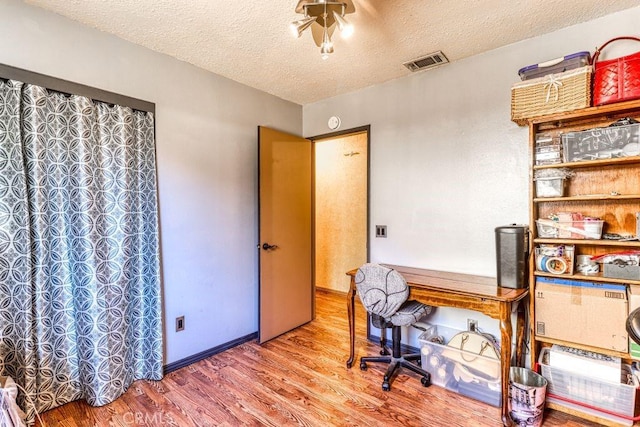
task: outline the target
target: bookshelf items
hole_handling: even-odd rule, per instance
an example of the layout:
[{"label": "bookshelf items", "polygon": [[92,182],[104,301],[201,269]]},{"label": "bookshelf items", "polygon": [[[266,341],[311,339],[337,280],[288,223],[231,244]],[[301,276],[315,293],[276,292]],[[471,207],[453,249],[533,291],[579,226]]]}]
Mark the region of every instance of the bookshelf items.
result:
[{"label": "bookshelf items", "polygon": [[[640,253],[638,234],[640,210],[640,126],[619,120],[630,118],[640,121],[640,100],[597,107],[592,107],[528,119],[530,156],[530,223],[533,251],[529,267],[531,366],[535,366],[540,356],[555,344],[620,358],[630,364],[632,358],[627,345],[619,339],[605,342],[582,337],[575,333],[562,334],[563,328],[555,324],[552,329],[558,332],[549,337],[549,324],[539,323],[535,313],[548,313],[554,301],[536,293],[537,283],[544,283],[540,291],[547,289],[549,281],[560,279],[571,291],[566,300],[588,303],[586,295],[596,295],[595,289],[605,292],[611,287],[608,297],[618,295],[625,299],[632,293],[629,288],[640,289],[640,274],[622,264],[637,262],[634,253]],[[614,335],[618,331],[626,337],[624,319],[628,313],[607,315],[594,298],[595,305],[583,308],[589,310],[584,321],[606,329]],[[598,421],[612,417],[608,414],[581,407],[578,398],[578,404],[550,403],[551,407]],[[561,317],[556,321],[570,327],[571,319]],[[624,303],[616,307],[628,307]],[[614,123],[622,125],[610,127]]]}]

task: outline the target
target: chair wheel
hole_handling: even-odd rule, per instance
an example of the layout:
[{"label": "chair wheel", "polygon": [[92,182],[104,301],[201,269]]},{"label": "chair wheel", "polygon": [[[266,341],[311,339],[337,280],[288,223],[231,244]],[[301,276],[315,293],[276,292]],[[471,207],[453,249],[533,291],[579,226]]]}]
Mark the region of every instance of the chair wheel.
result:
[{"label": "chair wheel", "polygon": [[425,387],[427,387],[431,385],[431,383],[430,379],[426,377],[422,377],[421,380],[422,385]]},{"label": "chair wheel", "polygon": [[360,369],[364,371],[367,370],[367,364],[365,362],[361,362],[360,365]]},{"label": "chair wheel", "polygon": [[382,390],[385,391],[390,391],[390,387],[391,388],[389,383],[387,382],[383,382],[382,386]]}]

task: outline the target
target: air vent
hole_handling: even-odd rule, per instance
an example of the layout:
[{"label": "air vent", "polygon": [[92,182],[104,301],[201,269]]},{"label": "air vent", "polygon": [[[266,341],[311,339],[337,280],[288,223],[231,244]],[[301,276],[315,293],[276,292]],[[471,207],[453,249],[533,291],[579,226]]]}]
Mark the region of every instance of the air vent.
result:
[{"label": "air vent", "polygon": [[403,65],[409,69],[410,71],[415,72],[435,67],[449,62],[445,55],[440,51],[438,51],[405,63]]}]

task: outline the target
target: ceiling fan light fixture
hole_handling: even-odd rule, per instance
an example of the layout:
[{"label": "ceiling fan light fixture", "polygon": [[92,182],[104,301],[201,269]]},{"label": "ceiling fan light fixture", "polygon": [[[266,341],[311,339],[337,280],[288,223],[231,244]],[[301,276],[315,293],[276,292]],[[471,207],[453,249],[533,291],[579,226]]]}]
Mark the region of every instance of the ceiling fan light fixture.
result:
[{"label": "ceiling fan light fixture", "polygon": [[323,43],[323,44],[321,47],[321,53],[323,56],[326,55],[330,54],[334,52],[334,48],[332,43]]},{"label": "ceiling fan light fixture", "polygon": [[307,17],[303,19],[295,21],[290,24],[290,28],[293,35],[297,38],[301,37],[302,33],[317,20],[317,16],[312,17]]},{"label": "ceiling fan light fixture", "polygon": [[347,21],[344,17],[334,10],[333,13],[335,20],[343,38],[348,39],[354,32],[354,28],[352,24]]},{"label": "ceiling fan light fixture", "polygon": [[334,52],[334,50],[333,43],[329,37],[327,29],[325,28],[323,37],[323,41],[321,45],[321,51],[322,59],[326,60],[330,56],[328,55]]},{"label": "ceiling fan light fixture", "polygon": [[345,19],[345,15],[356,11],[352,0],[299,0],[295,9],[296,13],[304,14],[304,18],[292,23],[291,29],[295,37],[299,37],[307,28],[312,27],[312,31],[315,44],[320,47],[322,57],[325,59],[335,50],[331,39],[331,37],[336,26],[340,31],[343,38],[348,38],[354,31],[353,26]]}]

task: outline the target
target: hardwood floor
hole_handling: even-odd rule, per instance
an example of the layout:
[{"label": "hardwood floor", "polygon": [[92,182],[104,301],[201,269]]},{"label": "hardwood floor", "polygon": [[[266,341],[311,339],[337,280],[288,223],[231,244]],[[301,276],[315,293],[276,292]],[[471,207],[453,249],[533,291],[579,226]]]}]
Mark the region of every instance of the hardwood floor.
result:
[{"label": "hardwood floor", "polygon": [[[424,388],[415,374],[402,372],[394,381],[390,392],[381,391],[383,368],[372,363],[367,371],[361,371],[356,364],[353,369],[346,369],[345,362],[348,356],[348,329],[346,315],[346,297],[335,293],[317,291],[317,318],[312,322],[260,346],[254,340],[166,375],[162,382],[138,381],[120,398],[111,404],[96,409],[80,400],[42,414],[43,421],[50,427],[103,426],[220,426],[257,425],[280,426],[290,425],[313,426],[500,426],[500,410],[435,386]],[[365,340],[365,312],[358,302],[356,309],[358,338],[356,342],[357,356],[377,354],[379,348]],[[543,426],[593,426],[597,425],[556,411],[547,410]]]}]

